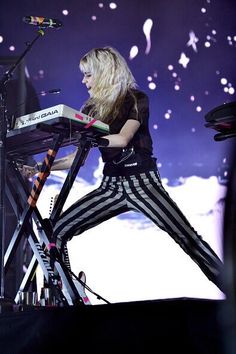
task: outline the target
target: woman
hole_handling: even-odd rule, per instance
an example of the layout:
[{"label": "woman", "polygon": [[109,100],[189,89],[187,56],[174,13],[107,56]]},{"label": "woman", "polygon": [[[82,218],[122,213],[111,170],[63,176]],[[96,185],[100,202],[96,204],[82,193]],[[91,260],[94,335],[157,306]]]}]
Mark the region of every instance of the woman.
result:
[{"label": "woman", "polygon": [[[93,116],[108,124],[110,128],[110,134],[98,140],[98,144],[104,163],[103,177],[100,187],[83,197],[62,213],[54,228],[54,235],[57,247],[62,250],[68,240],[101,223],[120,214],[131,210],[140,212],[155,223],[158,227],[166,231],[198,265],[207,277],[223,291],[221,276],[223,265],[220,259],[210,247],[193,228],[176,204],[170,197],[163,187],[158,171],[155,157],[153,157],[152,142],[148,126],[149,114],[149,104],[147,95],[138,89],[134,78],[125,60],[113,47],[91,49],[80,61],[80,68],[84,76],[82,81],[86,86],[90,96],[83,107],[82,111],[90,116]],[[56,161],[53,169],[59,169],[68,168],[71,163],[73,156],[69,158]]]}]

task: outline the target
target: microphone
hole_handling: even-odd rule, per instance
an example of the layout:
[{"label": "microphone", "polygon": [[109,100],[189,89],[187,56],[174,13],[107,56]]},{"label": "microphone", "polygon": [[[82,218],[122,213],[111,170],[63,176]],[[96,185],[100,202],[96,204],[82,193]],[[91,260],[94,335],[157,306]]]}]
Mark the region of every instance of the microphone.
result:
[{"label": "microphone", "polygon": [[44,96],[47,94],[58,94],[62,91],[61,90],[60,88],[56,89],[51,89],[47,91],[42,91],[35,95],[39,95]]},{"label": "microphone", "polygon": [[[46,91],[45,90],[38,92],[35,93],[29,97],[28,98],[28,102],[29,102],[35,98],[39,96],[46,96],[48,94],[57,94],[61,93],[61,89],[59,88],[53,88],[55,89],[50,89]],[[10,114],[13,115],[18,111],[18,108],[25,104],[27,104],[27,98],[26,100],[20,103],[16,106],[17,110]]]},{"label": "microphone", "polygon": [[23,22],[28,23],[26,24],[36,25],[42,28],[53,28],[60,29],[58,28],[62,27],[62,22],[56,19],[49,19],[44,17],[30,16],[27,16],[23,17]]}]

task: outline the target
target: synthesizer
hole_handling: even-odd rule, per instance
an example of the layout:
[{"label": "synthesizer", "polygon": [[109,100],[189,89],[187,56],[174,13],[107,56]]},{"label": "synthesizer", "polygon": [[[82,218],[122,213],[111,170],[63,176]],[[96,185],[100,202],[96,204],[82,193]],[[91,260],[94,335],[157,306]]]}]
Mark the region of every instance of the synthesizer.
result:
[{"label": "synthesizer", "polygon": [[109,134],[109,126],[106,124],[75,109],[63,104],[60,104],[55,106],[16,118],[15,124],[13,129],[7,132],[6,143],[7,153],[14,157],[25,156],[31,156],[46,151],[49,147],[55,133],[62,131],[65,136],[62,146],[74,145],[78,144],[78,133],[86,134],[95,137],[103,136]]}]

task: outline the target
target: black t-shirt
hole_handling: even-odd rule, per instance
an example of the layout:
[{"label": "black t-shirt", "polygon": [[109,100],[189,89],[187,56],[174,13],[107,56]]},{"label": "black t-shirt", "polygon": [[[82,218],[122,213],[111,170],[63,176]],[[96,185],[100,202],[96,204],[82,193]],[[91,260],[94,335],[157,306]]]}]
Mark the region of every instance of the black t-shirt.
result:
[{"label": "black t-shirt", "polygon": [[[103,162],[105,162],[104,170],[104,174],[115,175],[135,173],[136,171],[143,172],[145,170],[150,168],[155,169],[155,163],[156,159],[152,158],[153,152],[153,148],[152,139],[149,130],[149,101],[147,95],[143,92],[133,88],[132,93],[128,92],[117,116],[113,122],[109,124],[110,134],[118,134],[126,122],[131,119],[137,120],[140,122],[140,126],[134,136],[129,143],[128,147],[132,147],[134,149],[136,156],[136,160],[134,155],[128,160],[126,162],[127,167],[121,164],[117,165],[113,163],[114,159],[122,153],[122,148],[99,148],[102,156]],[[138,159],[138,166],[134,162]],[[133,96],[134,94],[136,98],[136,103]],[[88,114],[85,108],[84,113]]]}]

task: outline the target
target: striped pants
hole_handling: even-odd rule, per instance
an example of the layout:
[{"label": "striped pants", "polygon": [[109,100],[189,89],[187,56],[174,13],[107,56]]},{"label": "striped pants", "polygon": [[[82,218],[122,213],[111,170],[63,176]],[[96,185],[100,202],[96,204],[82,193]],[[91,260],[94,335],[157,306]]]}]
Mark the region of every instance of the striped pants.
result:
[{"label": "striped pants", "polygon": [[207,277],[223,291],[221,275],[223,271],[223,264],[211,247],[202,238],[194,229],[190,224],[179,208],[169,195],[162,185],[158,172],[153,171],[130,176],[128,177],[114,177],[104,176],[100,186],[96,189],[83,197],[71,206],[62,214],[55,226],[54,233],[58,248],[62,249],[68,240],[70,240],[74,235],[78,235],[91,228],[111,218],[128,211],[137,211],[142,213],[156,224],[160,228],[168,233],[180,246],[198,265]]}]

